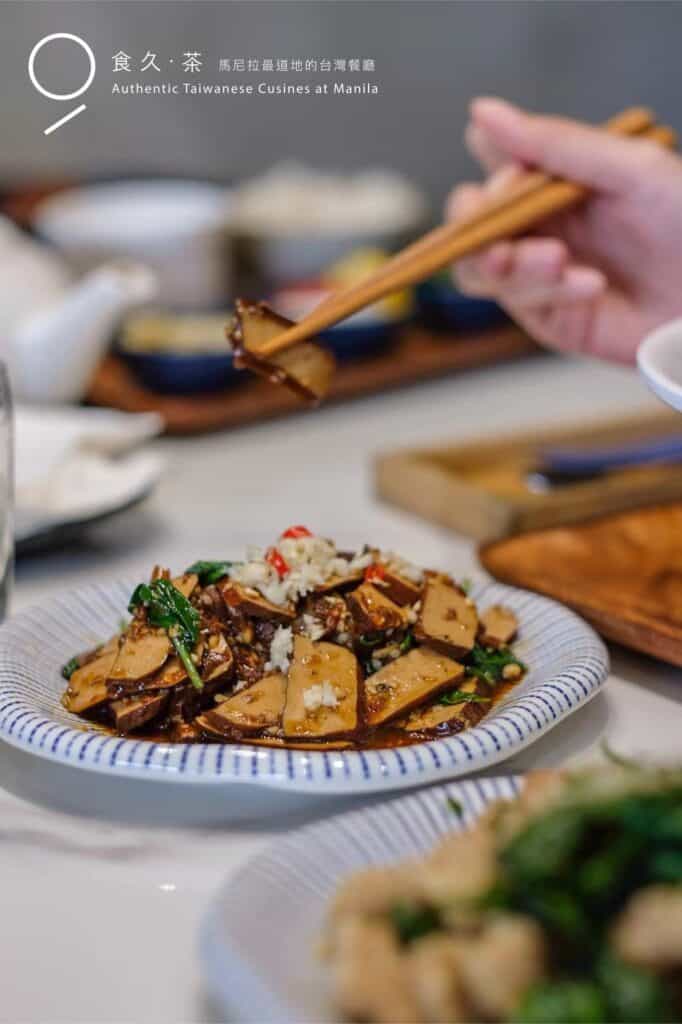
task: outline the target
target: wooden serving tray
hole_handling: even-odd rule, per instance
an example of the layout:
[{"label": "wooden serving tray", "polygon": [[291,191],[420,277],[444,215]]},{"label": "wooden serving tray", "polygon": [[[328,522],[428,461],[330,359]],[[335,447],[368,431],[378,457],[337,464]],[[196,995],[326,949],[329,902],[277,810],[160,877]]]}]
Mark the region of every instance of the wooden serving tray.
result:
[{"label": "wooden serving tray", "polygon": [[682,499],[682,467],[663,464],[620,470],[580,483],[554,487],[546,493],[535,493],[527,487],[526,476],[536,463],[539,446],[583,444],[594,447],[681,433],[679,413],[662,412],[619,419],[602,419],[575,429],[536,430],[509,438],[394,452],[378,457],[375,466],[376,489],[380,497],[426,519],[484,542],[526,531],[576,522],[625,509]]},{"label": "wooden serving tray", "polygon": [[[407,330],[392,347],[378,355],[340,364],[329,400],[341,401],[405,385],[431,377],[503,361],[538,352],[538,346],[514,325],[506,324],[497,328],[469,335],[434,334],[417,327]],[[108,356],[100,366],[92,383],[88,399],[91,403],[136,412],[159,412],[165,419],[167,432],[173,434],[191,434],[236,426],[304,410],[305,406],[289,392],[245,373],[243,384],[215,395],[187,396],[167,396],[146,390],[123,361],[114,356]]]},{"label": "wooden serving tray", "polygon": [[608,638],[677,666],[682,666],[682,503],[678,503],[612,515],[577,526],[544,530],[513,537],[484,546],[479,553],[484,567],[498,579],[548,595],[575,609]]}]

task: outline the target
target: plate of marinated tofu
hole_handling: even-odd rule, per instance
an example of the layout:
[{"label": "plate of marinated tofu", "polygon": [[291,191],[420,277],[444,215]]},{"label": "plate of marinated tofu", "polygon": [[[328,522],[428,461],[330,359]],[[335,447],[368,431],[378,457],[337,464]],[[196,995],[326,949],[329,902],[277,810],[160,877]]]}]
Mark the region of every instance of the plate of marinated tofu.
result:
[{"label": "plate of marinated tofu", "polygon": [[592,698],[608,676],[608,656],[600,639],[578,616],[551,600],[497,583],[463,581],[444,569],[425,569],[390,551],[365,543],[348,552],[304,526],[292,526],[266,547],[249,547],[240,560],[199,560],[177,572],[157,565],[147,579],[89,586],[19,615],[0,630],[0,737],[37,754],[89,770],[169,781],[258,784],[319,793],[387,790],[456,776],[493,764],[520,750]]}]

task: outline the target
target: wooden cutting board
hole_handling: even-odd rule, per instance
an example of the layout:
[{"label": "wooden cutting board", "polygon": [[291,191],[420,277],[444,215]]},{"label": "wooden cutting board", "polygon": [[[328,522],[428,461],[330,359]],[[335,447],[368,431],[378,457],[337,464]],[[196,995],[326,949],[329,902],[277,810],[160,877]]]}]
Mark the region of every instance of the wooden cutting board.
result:
[{"label": "wooden cutting board", "polygon": [[479,552],[481,564],[499,580],[553,597],[579,612],[605,637],[678,666],[682,666],[682,502],[608,516],[581,525],[535,531],[485,545]]},{"label": "wooden cutting board", "polygon": [[527,474],[537,465],[539,448],[561,445],[598,447],[681,434],[680,414],[663,411],[618,418],[604,418],[573,428],[535,429],[531,432],[460,444],[446,444],[435,447],[393,451],[378,457],[375,466],[375,486],[380,497],[422,517],[482,542],[521,532],[575,522],[626,509],[682,499],[682,466],[660,464],[615,471],[587,481],[554,487],[540,494],[528,489]]}]

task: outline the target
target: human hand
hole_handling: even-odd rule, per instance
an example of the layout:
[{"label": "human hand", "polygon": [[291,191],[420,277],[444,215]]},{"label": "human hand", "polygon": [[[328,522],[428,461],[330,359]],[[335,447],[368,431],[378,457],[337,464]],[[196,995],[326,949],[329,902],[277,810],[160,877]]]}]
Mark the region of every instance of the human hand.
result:
[{"label": "human hand", "polygon": [[496,98],[474,100],[467,135],[468,146],[491,175],[483,185],[463,184],[454,190],[448,202],[449,218],[467,217],[507,186],[528,165],[587,185],[593,193],[581,207],[545,221],[539,233],[513,241],[503,241],[457,263],[455,271],[457,286],[471,294],[494,298],[536,339],[554,348],[632,364],[640,341],[655,326],[682,313],[682,159],[653,142],[609,135],[602,130],[562,118],[532,115]]}]

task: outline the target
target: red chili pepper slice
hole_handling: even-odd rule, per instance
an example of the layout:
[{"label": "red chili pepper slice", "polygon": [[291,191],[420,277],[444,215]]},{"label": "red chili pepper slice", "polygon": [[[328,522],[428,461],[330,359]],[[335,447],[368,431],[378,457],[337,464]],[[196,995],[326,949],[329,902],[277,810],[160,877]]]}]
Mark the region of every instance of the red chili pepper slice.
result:
[{"label": "red chili pepper slice", "polygon": [[296,525],[290,527],[281,534],[281,539],[294,539],[313,536],[310,530],[304,526],[300,525]]},{"label": "red chili pepper slice", "polygon": [[364,576],[365,581],[370,582],[380,581],[385,579],[386,573],[385,567],[380,564],[376,563],[369,566],[365,569]]},{"label": "red chili pepper slice", "polygon": [[280,578],[283,578],[291,569],[281,554],[276,548],[271,548],[266,552],[265,559],[276,571]]}]

